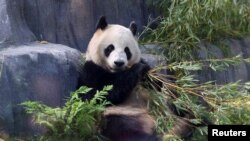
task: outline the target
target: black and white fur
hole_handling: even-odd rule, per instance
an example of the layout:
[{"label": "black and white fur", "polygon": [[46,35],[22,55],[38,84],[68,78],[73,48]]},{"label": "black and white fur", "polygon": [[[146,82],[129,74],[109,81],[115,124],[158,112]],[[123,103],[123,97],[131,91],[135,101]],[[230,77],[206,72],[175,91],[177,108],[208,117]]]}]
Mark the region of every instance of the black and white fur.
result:
[{"label": "black and white fur", "polygon": [[97,65],[93,62],[91,61],[87,61],[81,71],[81,76],[79,80],[79,86],[83,85],[88,87],[93,88],[90,93],[84,95],[83,99],[89,99],[93,98],[93,97],[96,92],[96,90],[102,90],[104,86],[111,85],[113,85],[113,89],[108,93],[107,100],[116,105],[119,104],[123,103],[130,95],[139,81],[139,80],[142,76],[142,75],[146,73],[149,67],[145,64],[139,63],[134,65],[128,70],[121,71],[115,72],[111,72]]},{"label": "black and white fur", "polygon": [[108,107],[104,114],[106,122],[102,128],[102,134],[112,141],[156,141],[160,140],[154,132],[155,124],[154,120],[147,112],[144,108],[133,107],[134,105],[129,102],[134,93],[137,85],[141,80],[150,68],[141,58],[141,53],[135,36],[137,28],[136,23],[132,21],[129,28],[119,25],[112,25],[107,23],[105,17],[101,17],[97,25],[96,30],[88,46],[86,54],[86,61],[80,72],[81,72],[78,83],[79,87],[83,85],[94,89],[91,92],[83,96],[83,99],[92,99],[97,89],[98,90],[102,90],[105,85],[113,85],[113,89],[109,93],[106,99],[115,105]]},{"label": "black and white fur", "polygon": [[143,76],[150,68],[146,63],[141,60],[141,55],[138,44],[135,37],[136,31],[136,25],[133,21],[130,25],[130,28],[127,28],[120,25],[108,25],[106,21],[105,17],[101,17],[97,25],[97,29],[90,42],[86,54],[86,62],[82,68],[80,77],[78,85],[80,86],[84,85],[93,88],[92,92],[87,95],[85,95],[84,99],[88,99],[92,98],[97,90],[101,90],[104,86],[109,85],[113,85],[113,89],[106,98],[113,104],[120,104],[126,100],[129,96],[137,84]]}]

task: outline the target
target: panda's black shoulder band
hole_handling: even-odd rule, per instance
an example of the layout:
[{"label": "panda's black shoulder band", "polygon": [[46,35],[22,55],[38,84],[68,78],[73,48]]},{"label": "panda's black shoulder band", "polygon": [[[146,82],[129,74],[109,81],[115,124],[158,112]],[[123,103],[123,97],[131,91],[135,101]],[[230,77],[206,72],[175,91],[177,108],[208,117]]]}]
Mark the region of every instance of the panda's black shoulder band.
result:
[{"label": "panda's black shoulder band", "polygon": [[104,30],[108,25],[107,20],[106,22],[106,17],[105,16],[101,16],[96,26],[96,30],[99,29],[100,29]]}]

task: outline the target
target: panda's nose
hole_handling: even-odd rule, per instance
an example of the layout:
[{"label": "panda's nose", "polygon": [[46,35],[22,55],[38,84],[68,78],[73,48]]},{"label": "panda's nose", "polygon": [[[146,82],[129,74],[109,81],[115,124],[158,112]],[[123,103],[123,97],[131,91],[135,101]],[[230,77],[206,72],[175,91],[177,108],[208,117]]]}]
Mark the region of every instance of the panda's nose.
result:
[{"label": "panda's nose", "polygon": [[117,67],[122,67],[124,64],[124,62],[122,61],[116,61],[114,62]]}]

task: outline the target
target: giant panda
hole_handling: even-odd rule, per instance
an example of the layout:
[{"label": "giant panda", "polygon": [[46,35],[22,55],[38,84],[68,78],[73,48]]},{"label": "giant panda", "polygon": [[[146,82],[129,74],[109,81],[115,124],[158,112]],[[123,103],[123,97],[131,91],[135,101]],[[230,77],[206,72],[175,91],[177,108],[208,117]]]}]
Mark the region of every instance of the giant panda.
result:
[{"label": "giant panda", "polygon": [[162,139],[155,133],[155,120],[148,114],[147,110],[143,105],[143,96],[138,98],[137,95],[143,92],[137,87],[139,82],[143,79],[144,75],[149,71],[150,67],[141,57],[141,53],[135,36],[137,31],[137,27],[135,22],[131,22],[129,28],[119,25],[107,23],[105,16],[102,16],[97,23],[95,32],[89,43],[86,53],[86,63],[81,67],[79,80],[78,81],[78,87],[83,86],[83,85],[88,87],[93,88],[90,92],[81,98],[84,100],[93,98],[96,90],[102,90],[105,85],[113,85],[113,89],[108,93],[107,98],[113,105],[109,106],[104,113],[105,123],[101,128],[101,131],[103,135],[112,141],[158,141]]}]

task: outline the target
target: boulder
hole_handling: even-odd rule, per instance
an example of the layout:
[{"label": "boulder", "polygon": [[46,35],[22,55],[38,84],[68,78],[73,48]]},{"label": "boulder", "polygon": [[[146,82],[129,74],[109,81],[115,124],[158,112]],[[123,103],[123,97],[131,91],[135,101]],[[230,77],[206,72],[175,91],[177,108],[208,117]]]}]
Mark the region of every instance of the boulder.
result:
[{"label": "boulder", "polygon": [[0,126],[4,128],[6,132],[16,135],[33,134],[36,132],[37,128],[33,126],[29,119],[25,113],[23,107],[19,104],[28,100],[36,100],[51,106],[62,106],[70,93],[76,89],[78,76],[78,71],[77,67],[81,58],[81,52],[63,45],[55,44],[47,44],[33,43],[26,45],[9,47],[0,51],[0,121],[2,121]]}]

